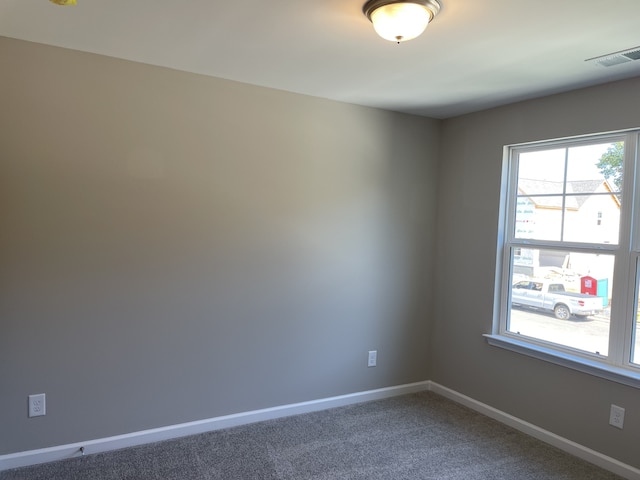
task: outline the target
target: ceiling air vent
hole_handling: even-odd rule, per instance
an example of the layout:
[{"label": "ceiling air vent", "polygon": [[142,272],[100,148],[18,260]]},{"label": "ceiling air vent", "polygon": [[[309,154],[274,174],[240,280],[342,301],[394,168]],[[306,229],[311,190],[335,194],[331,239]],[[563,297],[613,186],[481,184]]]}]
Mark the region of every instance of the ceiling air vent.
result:
[{"label": "ceiling air vent", "polygon": [[584,60],[588,62],[593,62],[602,67],[610,67],[638,60],[640,60],[640,47],[634,47],[634,48],[618,52],[616,52]]}]

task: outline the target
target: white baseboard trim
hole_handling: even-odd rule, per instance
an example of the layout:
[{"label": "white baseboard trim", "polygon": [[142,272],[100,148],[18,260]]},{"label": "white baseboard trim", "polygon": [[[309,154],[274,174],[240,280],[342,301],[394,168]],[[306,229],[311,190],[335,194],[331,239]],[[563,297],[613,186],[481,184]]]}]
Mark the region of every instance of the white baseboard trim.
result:
[{"label": "white baseboard trim", "polygon": [[581,445],[492,407],[455,391],[431,381],[429,381],[429,390],[445,397],[502,423],[553,446],[568,453],[616,474],[630,480],[640,480],[640,470],[617,460]]},{"label": "white baseboard trim", "polygon": [[0,455],[0,471],[81,456],[80,448],[84,447],[85,454],[98,453],[228,428],[268,420],[306,413],[428,390],[436,393],[575,456],[630,480],[640,480],[640,470],[548,431],[434,382],[430,381],[419,382],[338,396],[223,416],[197,421],[82,442],[4,455]]},{"label": "white baseboard trim", "polygon": [[431,381],[419,382],[315,400],[223,416],[197,421],[82,442],[4,455],[0,455],[0,471],[75,457],[82,455],[80,448],[84,447],[84,454],[92,454],[166,440],[227,428],[294,415],[306,413],[412,393],[429,390]]}]

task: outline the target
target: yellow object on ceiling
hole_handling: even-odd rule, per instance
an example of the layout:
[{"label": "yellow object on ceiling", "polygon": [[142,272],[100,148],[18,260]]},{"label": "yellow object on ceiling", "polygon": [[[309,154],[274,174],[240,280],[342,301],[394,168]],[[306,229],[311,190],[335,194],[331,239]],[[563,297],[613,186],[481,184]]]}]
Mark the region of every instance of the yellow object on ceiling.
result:
[{"label": "yellow object on ceiling", "polygon": [[65,6],[68,5],[77,5],[77,1],[75,0],[50,0],[51,2],[56,4]]}]

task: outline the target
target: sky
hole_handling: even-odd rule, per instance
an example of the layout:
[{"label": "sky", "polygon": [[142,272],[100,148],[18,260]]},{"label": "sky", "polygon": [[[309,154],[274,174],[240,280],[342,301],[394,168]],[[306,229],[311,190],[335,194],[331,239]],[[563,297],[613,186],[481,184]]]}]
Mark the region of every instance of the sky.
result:
[{"label": "sky", "polygon": [[[521,153],[519,161],[519,177],[522,178],[562,182],[564,176],[565,154],[565,148]],[[602,144],[573,147],[569,148],[567,181],[604,179],[596,165],[603,153],[614,144],[610,142]]]}]

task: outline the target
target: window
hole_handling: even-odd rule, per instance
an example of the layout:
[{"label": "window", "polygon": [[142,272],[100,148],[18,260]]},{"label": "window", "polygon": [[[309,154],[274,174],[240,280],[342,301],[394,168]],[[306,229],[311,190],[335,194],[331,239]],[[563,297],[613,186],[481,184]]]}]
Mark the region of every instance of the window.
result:
[{"label": "window", "polygon": [[640,387],[640,211],[630,206],[640,204],[640,195],[633,186],[638,184],[638,130],[611,134],[506,147],[503,201],[501,209],[494,333],[488,336],[490,343],[614,379]]}]

